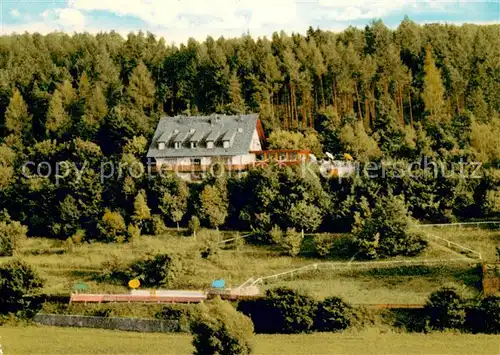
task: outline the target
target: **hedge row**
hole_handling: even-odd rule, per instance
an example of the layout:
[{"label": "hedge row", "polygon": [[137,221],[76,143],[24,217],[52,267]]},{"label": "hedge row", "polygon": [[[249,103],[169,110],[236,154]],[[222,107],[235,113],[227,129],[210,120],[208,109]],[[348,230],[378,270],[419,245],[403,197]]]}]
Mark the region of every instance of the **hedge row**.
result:
[{"label": "hedge row", "polygon": [[260,299],[242,301],[238,303],[238,310],[252,319],[256,333],[297,333],[315,331],[328,331],[332,332],[345,330],[351,323],[352,311],[352,307],[339,298],[333,297],[328,298],[321,302],[318,302],[311,297],[286,288],[279,288],[267,291],[266,296]]},{"label": "hedge row", "polygon": [[480,300],[470,299],[463,298],[454,288],[443,288],[430,295],[425,307],[425,323],[424,330],[437,330],[454,329],[476,333],[481,333],[500,334],[500,296],[490,296]]}]

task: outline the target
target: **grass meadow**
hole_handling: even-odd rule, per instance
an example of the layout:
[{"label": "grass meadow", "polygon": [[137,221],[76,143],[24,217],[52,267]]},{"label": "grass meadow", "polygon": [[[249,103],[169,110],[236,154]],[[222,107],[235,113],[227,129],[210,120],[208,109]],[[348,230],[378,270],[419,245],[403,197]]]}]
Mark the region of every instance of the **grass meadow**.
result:
[{"label": "grass meadow", "polygon": [[[207,259],[199,258],[199,241],[172,230],[167,235],[155,237],[143,236],[138,242],[121,244],[85,243],[66,248],[63,241],[40,238],[29,238],[21,241],[17,256],[35,267],[45,280],[45,294],[69,294],[76,282],[84,282],[89,285],[89,293],[112,293],[129,292],[125,285],[99,280],[98,276],[104,272],[127,264],[148,254],[163,253],[174,253],[182,255],[182,272],[173,286],[179,289],[207,289],[213,280],[223,278],[229,287],[236,287],[248,279],[271,275],[316,263],[343,260],[338,258],[317,258],[312,251],[312,242],[306,239],[302,253],[297,257],[285,256],[277,247],[246,244],[239,250],[223,249],[216,255]],[[260,287],[264,289],[280,286],[287,286],[300,289],[320,299],[332,295],[343,296],[349,303],[360,304],[387,303],[423,303],[429,293],[445,285],[454,285],[471,294],[477,292],[481,279],[480,270],[466,263],[444,263],[443,265],[421,266],[399,266],[379,268],[322,268],[268,281]],[[477,248],[491,258],[500,237],[500,232],[468,228],[459,230],[437,229],[428,232]],[[430,247],[421,255],[410,260],[429,259],[448,259],[462,256],[435,243],[431,243]]]},{"label": "grass meadow", "polygon": [[481,253],[482,257],[485,261],[492,262],[496,261],[496,251],[495,247],[500,247],[500,227],[498,224],[496,228],[482,228],[466,226],[459,227],[455,226],[449,227],[433,227],[422,229],[423,232],[429,233],[462,245]]},{"label": "grass meadow", "polygon": [[[200,242],[172,230],[167,235],[155,237],[141,237],[138,242],[121,244],[84,243],[68,248],[64,242],[42,238],[29,238],[22,241],[16,256],[35,266],[45,281],[44,293],[68,295],[76,282],[85,282],[90,286],[89,292],[129,292],[125,286],[109,282],[98,281],[97,276],[108,270],[130,263],[148,254],[173,253],[182,255],[182,270],[174,286],[180,289],[207,289],[214,279],[224,278],[229,287],[237,286],[248,279],[275,274],[315,263],[349,261],[344,257],[317,258],[313,252],[311,240],[306,240],[301,255],[294,257],[285,256],[277,247],[246,244],[239,250],[222,249],[213,257],[202,259],[199,255]],[[286,286],[302,290],[319,299],[334,295],[343,297],[350,304],[401,303],[423,303],[431,292],[445,285],[453,285],[461,289],[463,294],[472,296],[480,292],[481,276],[480,269],[473,263],[444,263],[440,265],[349,268],[320,268],[269,281],[261,285],[263,290],[279,286]],[[496,336],[449,333],[418,334],[414,333],[396,333],[388,322],[374,323],[339,334],[317,333],[302,335],[256,335],[254,341],[255,354],[480,354],[500,354],[500,337]],[[3,325],[0,329],[0,343],[5,354],[192,354],[190,334],[152,334],[90,329]],[[102,308],[111,309],[113,316],[152,317],[164,307],[159,304],[116,304],[96,305],[46,303],[42,312],[92,315]],[[499,231],[470,228],[432,228],[425,231],[478,250],[488,259],[494,258],[495,247],[499,242]],[[433,242],[425,252],[413,260],[466,258],[462,255]],[[9,259],[3,257],[0,263]]]},{"label": "grass meadow", "polygon": [[[452,333],[410,334],[389,332],[383,333],[373,327],[362,331],[350,331],[343,333],[316,333],[304,335],[256,335],[253,342],[255,354],[419,354],[485,354],[498,354],[500,350],[500,337],[491,335],[476,335]],[[135,333],[103,330],[47,327],[1,327],[0,332],[3,354],[29,355],[48,354],[96,354],[177,354],[192,354],[191,336],[187,334],[165,334]]]}]

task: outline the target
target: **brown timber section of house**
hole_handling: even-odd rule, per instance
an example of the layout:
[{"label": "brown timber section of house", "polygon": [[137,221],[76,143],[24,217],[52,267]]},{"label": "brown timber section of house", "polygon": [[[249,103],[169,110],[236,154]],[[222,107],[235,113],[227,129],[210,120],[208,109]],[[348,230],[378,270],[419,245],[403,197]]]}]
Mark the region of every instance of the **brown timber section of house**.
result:
[{"label": "brown timber section of house", "polygon": [[227,171],[244,171],[249,169],[252,167],[262,167],[273,163],[284,166],[297,165],[309,161],[310,150],[264,150],[262,151],[252,151],[248,153],[256,155],[256,160],[254,163],[246,164],[233,164],[223,161],[219,162],[215,162],[210,165],[202,165],[198,164],[183,165],[169,164],[167,163],[153,167],[153,172],[157,172],[160,168],[166,171],[172,171],[180,173],[203,172],[209,171],[217,166],[219,167],[223,166]]},{"label": "brown timber section of house", "polygon": [[279,165],[298,165],[304,162],[309,161],[309,155],[312,153],[308,150],[290,150],[282,149],[280,150],[273,150],[253,151],[249,152],[256,155],[256,162],[252,165],[259,166],[265,166],[271,163],[276,163]]},{"label": "brown timber section of house", "polygon": [[483,278],[483,292],[485,296],[492,295],[500,292],[500,262],[495,264],[482,264]]},{"label": "brown timber section of house", "polygon": [[209,171],[216,166],[221,166],[223,165],[226,170],[231,171],[241,171],[248,170],[249,164],[238,165],[228,164],[222,164],[218,165],[217,163],[210,165],[173,165],[165,164],[160,167],[168,171],[172,171],[181,173],[202,172]]}]

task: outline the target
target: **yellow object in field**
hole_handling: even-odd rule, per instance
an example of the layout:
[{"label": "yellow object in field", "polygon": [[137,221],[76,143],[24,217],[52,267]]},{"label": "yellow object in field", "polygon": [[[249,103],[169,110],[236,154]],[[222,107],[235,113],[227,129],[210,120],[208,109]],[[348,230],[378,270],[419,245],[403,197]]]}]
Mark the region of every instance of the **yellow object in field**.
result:
[{"label": "yellow object in field", "polygon": [[338,169],[337,168],[333,168],[332,170],[331,168],[330,175],[331,176],[335,177],[339,175]]},{"label": "yellow object in field", "polygon": [[134,280],[130,280],[128,284],[130,288],[135,289],[139,288],[140,286],[140,281],[137,279],[132,279]]},{"label": "yellow object in field", "polygon": [[345,152],[344,157],[345,159],[351,161],[353,160],[353,158],[350,154],[346,153]]}]

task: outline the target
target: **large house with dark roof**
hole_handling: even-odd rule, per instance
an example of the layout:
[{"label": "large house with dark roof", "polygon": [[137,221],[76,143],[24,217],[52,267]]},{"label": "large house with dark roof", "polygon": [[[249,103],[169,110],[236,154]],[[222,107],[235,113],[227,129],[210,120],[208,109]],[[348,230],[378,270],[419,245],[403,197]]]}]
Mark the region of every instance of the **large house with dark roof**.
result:
[{"label": "large house with dark roof", "polygon": [[287,164],[298,162],[302,158],[307,158],[307,152],[297,151],[264,151],[263,146],[265,138],[261,123],[256,113],[249,115],[235,115],[231,116],[219,115],[191,117],[165,117],[160,120],[147,155],[148,158],[154,159],[157,170],[164,169],[174,171],[181,177],[187,180],[193,180],[201,178],[216,164],[221,164],[229,171],[245,171],[250,167],[260,164],[264,164],[272,159]]}]

